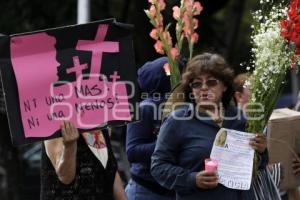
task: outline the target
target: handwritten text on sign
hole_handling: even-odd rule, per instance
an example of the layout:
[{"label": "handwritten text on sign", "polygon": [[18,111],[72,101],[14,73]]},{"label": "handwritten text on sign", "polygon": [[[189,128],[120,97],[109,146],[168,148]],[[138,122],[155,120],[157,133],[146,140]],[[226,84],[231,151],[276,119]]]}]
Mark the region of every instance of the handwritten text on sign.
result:
[{"label": "handwritten text on sign", "polygon": [[[53,85],[59,81],[57,67],[61,64],[57,62],[55,45],[56,43],[56,38],[45,33],[39,33],[12,37],[11,42],[11,60],[17,82],[19,96],[20,108],[25,137],[45,137],[50,136],[56,131],[60,129],[61,120],[70,120],[74,123],[76,127],[85,129],[92,128],[112,120],[131,120],[129,109],[128,96],[125,84],[117,81],[120,77],[116,71],[108,77],[100,74],[102,57],[103,52],[110,53],[115,53],[119,52],[118,42],[110,41],[104,41],[107,32],[108,26],[103,24],[99,26],[94,40],[78,40],[76,50],[92,52],[90,64],[81,62],[78,56],[72,56],[73,64],[66,71],[66,73],[75,73],[77,80],[73,82],[65,82],[57,87]],[[83,72],[90,66],[90,72],[87,78]]]}]

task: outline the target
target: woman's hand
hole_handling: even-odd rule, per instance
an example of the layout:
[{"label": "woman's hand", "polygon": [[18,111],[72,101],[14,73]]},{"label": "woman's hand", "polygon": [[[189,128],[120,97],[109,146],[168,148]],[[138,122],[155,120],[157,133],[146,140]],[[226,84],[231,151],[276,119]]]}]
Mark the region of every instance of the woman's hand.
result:
[{"label": "woman's hand", "polygon": [[57,138],[50,140],[44,141],[47,156],[49,157],[59,179],[62,183],[66,184],[70,184],[74,180],[76,172],[76,166],[77,144],[77,140],[79,136],[78,130],[74,127],[72,123],[68,121],[64,121],[61,125],[62,138]]},{"label": "woman's hand", "polygon": [[267,140],[265,135],[261,134],[256,134],[256,136],[250,140],[250,144],[254,150],[255,150],[260,153],[262,153],[266,150],[267,146]]},{"label": "woman's hand", "polygon": [[294,158],[293,159],[292,166],[294,175],[298,175],[296,176],[300,175],[300,167],[299,156],[298,159]]},{"label": "woman's hand", "polygon": [[77,142],[78,137],[79,139],[79,133],[77,128],[75,128],[73,124],[69,121],[64,121],[61,125],[61,130],[63,141],[64,146],[67,147],[74,146]]},{"label": "woman's hand", "polygon": [[200,171],[202,172],[198,172],[196,176],[196,183],[197,187],[204,189],[209,189],[217,187],[218,183],[218,177],[216,172]]}]

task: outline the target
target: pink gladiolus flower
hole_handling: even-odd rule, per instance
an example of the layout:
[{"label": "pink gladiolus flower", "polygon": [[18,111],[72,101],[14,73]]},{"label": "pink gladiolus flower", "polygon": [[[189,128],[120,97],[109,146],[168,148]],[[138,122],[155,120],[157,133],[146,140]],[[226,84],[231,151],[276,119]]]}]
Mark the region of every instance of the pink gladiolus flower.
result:
[{"label": "pink gladiolus flower", "polygon": [[183,31],[185,35],[186,36],[191,34],[191,26],[190,21],[186,21],[185,23],[184,21]]},{"label": "pink gladiolus flower", "polygon": [[190,34],[191,32],[191,23],[189,17],[190,16],[186,13],[184,13],[183,20],[184,23],[183,30],[185,34]]},{"label": "pink gladiolus flower", "polygon": [[168,76],[171,76],[171,82],[172,88],[175,87],[180,80],[180,73],[176,59],[180,54],[184,41],[185,43],[184,37],[188,38],[187,39],[190,54],[189,59],[193,58],[192,57],[193,51],[193,46],[198,40],[199,35],[193,31],[198,27],[198,20],[192,17],[196,15],[199,15],[203,8],[200,3],[193,0],[182,0],[180,6],[173,6],[173,18],[177,21],[176,26],[176,36],[177,42],[173,47],[173,42],[170,34],[164,26],[163,19],[163,14],[160,12],[165,9],[166,5],[165,0],[147,0],[150,4],[149,10],[145,10],[146,14],[150,20],[150,23],[154,26],[150,33],[150,37],[156,40],[154,47],[157,53],[162,54],[166,54],[168,58],[168,62],[163,66],[164,70]]},{"label": "pink gladiolus flower", "polygon": [[172,45],[172,38],[169,32],[163,32],[163,38],[166,39],[164,40],[168,42],[166,43],[170,45],[171,47]]},{"label": "pink gladiolus flower", "polygon": [[183,15],[183,21],[185,24],[189,24],[190,22],[189,15],[186,11]]},{"label": "pink gladiolus flower", "polygon": [[180,18],[180,8],[178,6],[174,6],[173,9],[173,18],[177,20]]},{"label": "pink gladiolus flower", "polygon": [[196,16],[194,15],[199,15],[203,9],[203,8],[200,3],[201,2],[195,2],[193,6],[193,15]]},{"label": "pink gladiolus flower", "polygon": [[157,4],[158,2],[158,6],[161,11],[165,9],[166,5],[167,4],[163,1],[165,0],[158,0]]},{"label": "pink gladiolus flower", "polygon": [[156,24],[157,28],[159,28],[163,26],[163,16],[161,15],[160,14],[160,18],[154,18],[154,20]]},{"label": "pink gladiolus flower", "polygon": [[194,30],[198,28],[199,21],[198,20],[198,19],[193,18],[193,20]]},{"label": "pink gladiolus flower", "polygon": [[193,2],[195,1],[191,0],[185,0],[184,3],[185,9],[186,7],[186,12],[190,14],[189,15],[193,12]]},{"label": "pink gladiolus flower", "polygon": [[194,0],[184,0],[184,5],[187,6],[192,6],[194,2]]},{"label": "pink gladiolus flower", "polygon": [[191,37],[191,41],[193,44],[198,42],[199,36],[198,34],[194,32]]},{"label": "pink gladiolus flower", "polygon": [[156,9],[154,5],[151,5],[149,11],[150,16],[153,18],[155,17],[156,13]]},{"label": "pink gladiolus flower", "polygon": [[178,49],[176,48],[171,48],[170,53],[171,56],[174,61],[179,54]]},{"label": "pink gladiolus flower", "polygon": [[148,0],[149,3],[154,4],[155,4],[157,0]]},{"label": "pink gladiolus flower", "polygon": [[150,37],[154,39],[154,40],[158,40],[158,34],[157,29],[152,29],[152,31],[150,33]]},{"label": "pink gladiolus flower", "polygon": [[155,49],[157,53],[162,54],[164,54],[163,45],[161,41],[159,40],[157,40],[154,46]]},{"label": "pink gladiolus flower", "polygon": [[165,72],[167,76],[168,76],[172,75],[170,73],[170,68],[168,63],[165,63],[163,67]]}]

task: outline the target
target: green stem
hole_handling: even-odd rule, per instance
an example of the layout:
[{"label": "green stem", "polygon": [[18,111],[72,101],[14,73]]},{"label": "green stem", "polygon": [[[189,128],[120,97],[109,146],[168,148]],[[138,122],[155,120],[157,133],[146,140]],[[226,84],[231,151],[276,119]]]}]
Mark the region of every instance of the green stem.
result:
[{"label": "green stem", "polygon": [[191,60],[193,55],[193,43],[194,42],[190,41],[190,43],[189,47],[190,45],[189,50],[190,54],[189,55],[189,60]]},{"label": "green stem", "polygon": [[189,60],[191,60],[193,55],[193,44],[191,40],[191,35],[188,35],[187,40],[188,40],[189,54]]},{"label": "green stem", "polygon": [[178,67],[177,61],[172,59],[169,54],[168,56],[168,61],[170,69],[171,75],[171,87],[172,89],[175,88],[180,81],[180,73]]}]

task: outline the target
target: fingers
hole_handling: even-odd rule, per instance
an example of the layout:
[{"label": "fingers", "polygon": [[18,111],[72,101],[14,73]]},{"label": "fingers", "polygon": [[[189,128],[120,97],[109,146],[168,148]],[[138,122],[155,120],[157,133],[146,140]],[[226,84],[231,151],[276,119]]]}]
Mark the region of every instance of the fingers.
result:
[{"label": "fingers", "polygon": [[72,123],[68,121],[64,121],[61,126],[61,130],[63,139],[63,142],[65,145],[74,143],[77,139],[78,139],[79,135],[77,128],[74,127]]},{"label": "fingers", "polygon": [[67,125],[67,121],[63,121],[62,125],[61,123],[61,128],[62,136],[64,141],[67,141],[68,137],[68,133],[69,135]]},{"label": "fingers", "polygon": [[218,182],[218,177],[216,176],[210,177],[206,177],[204,176],[202,180],[203,186],[207,188],[212,188],[217,186]]},{"label": "fingers", "polygon": [[64,138],[65,138],[66,133],[65,122],[66,121],[62,122],[60,126],[63,139]]},{"label": "fingers", "polygon": [[299,174],[300,176],[300,168],[299,167],[294,169],[293,167],[293,173],[298,176]]},{"label": "fingers", "polygon": [[66,136],[69,136],[71,134],[70,127],[70,122],[66,121],[65,120],[64,124],[66,132]]},{"label": "fingers", "polygon": [[297,159],[293,159],[292,167],[293,169],[293,173],[296,175],[300,175],[300,163]]},{"label": "fingers", "polygon": [[294,158],[292,160],[293,164],[300,164],[300,161],[299,163],[298,159]]},{"label": "fingers", "polygon": [[300,169],[298,168],[299,169],[293,170],[294,175],[299,176],[300,174]]},{"label": "fingers", "polygon": [[262,134],[258,134],[253,138],[251,139],[249,144],[253,147],[252,148],[260,153],[263,153],[267,147],[267,141],[266,136],[265,136]]},{"label": "fingers", "polygon": [[201,173],[200,171],[201,175],[209,177],[210,176],[215,176],[218,174],[214,171],[201,171]]},{"label": "fingers", "polygon": [[70,129],[72,132],[73,134],[74,132],[74,136],[78,138],[79,137],[79,133],[77,128],[71,123],[70,124]]},{"label": "fingers", "polygon": [[203,177],[203,181],[208,182],[213,182],[218,180],[218,178],[216,174],[212,175],[210,175],[208,176],[204,175]]},{"label": "fingers", "polygon": [[69,129],[70,126],[68,121],[63,121],[62,126],[62,135],[64,139],[68,139],[68,138],[70,134],[70,129],[69,131],[70,127]]},{"label": "fingers", "polygon": [[202,171],[198,173],[196,177],[196,183],[199,188],[208,189],[215,188],[218,184],[218,177],[216,173],[217,172],[210,172]]},{"label": "fingers", "polygon": [[255,141],[250,141],[250,144],[253,149],[259,151],[262,146],[261,144]]},{"label": "fingers", "polygon": [[256,135],[253,139],[252,137],[252,141],[254,141],[261,144],[266,144],[267,142],[266,136],[262,134],[256,134]]},{"label": "fingers", "polygon": [[202,187],[200,188],[207,189],[211,189],[217,187],[218,183],[217,181],[213,182],[203,182]]}]

